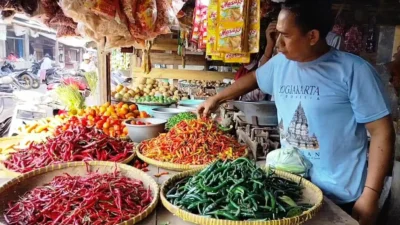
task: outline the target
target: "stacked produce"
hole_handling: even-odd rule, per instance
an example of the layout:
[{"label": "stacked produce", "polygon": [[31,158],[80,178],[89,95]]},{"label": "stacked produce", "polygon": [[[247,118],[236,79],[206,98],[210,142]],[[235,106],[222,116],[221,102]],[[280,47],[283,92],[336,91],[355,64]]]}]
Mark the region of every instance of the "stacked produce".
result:
[{"label": "stacked produce", "polygon": [[57,115],[54,117],[50,117],[30,122],[23,126],[18,129],[20,134],[45,133],[49,135],[53,135],[57,127],[63,124],[69,120],[69,118],[67,115],[63,114],[64,115]]},{"label": "stacked produce", "polygon": [[193,165],[206,165],[218,159],[234,159],[245,155],[246,151],[246,147],[241,145],[233,138],[227,135],[225,135],[219,130],[217,125],[213,121],[206,119],[198,119],[196,120],[184,120],[171,129],[168,133],[161,134],[156,138],[148,140],[142,142],[140,150],[144,156],[160,161],[178,164]]},{"label": "stacked produce", "polygon": [[169,98],[175,101],[180,100],[185,97],[187,98],[188,96],[183,94],[175,87],[167,82],[164,82],[153,79],[147,78],[138,78],[135,84],[135,88],[131,89],[122,85],[118,85],[112,95],[117,101],[122,101],[126,102],[133,101],[133,102],[138,100],[142,97],[151,97],[164,96],[164,98]]},{"label": "stacked produce", "polygon": [[110,103],[106,103],[101,106],[97,106],[89,107],[84,110],[79,110],[71,113],[78,116],[80,116],[79,120],[74,119],[76,118],[71,119],[66,123],[62,124],[62,130],[66,130],[72,125],[81,124],[85,126],[94,126],[98,129],[102,130],[103,132],[111,137],[126,137],[128,134],[128,130],[123,123],[125,119],[138,118],[147,118],[150,116],[144,111],[140,112],[135,104],[128,105],[121,102],[115,105],[111,105]]},{"label": "stacked produce", "polygon": [[174,116],[169,119],[168,120],[166,125],[166,129],[169,130],[173,128],[176,125],[182,121],[187,120],[193,120],[197,119],[197,117],[194,113],[190,112],[183,112],[185,113],[180,113]]},{"label": "stacked produce", "polygon": [[118,172],[105,174],[91,173],[86,176],[72,176],[68,174],[56,177],[49,183],[34,189],[26,193],[16,202],[9,202],[9,206],[4,213],[4,217],[8,224],[90,224],[94,225],[103,224],[119,224],[136,216],[141,213],[149,206],[153,199],[152,194],[150,189],[144,187],[143,182],[135,179],[124,177]]},{"label": "stacked produce", "polygon": [[300,185],[291,181],[278,177],[272,172],[267,174],[253,162],[246,158],[240,158],[233,161],[228,160],[226,161],[219,160],[210,165],[197,174],[186,178],[178,182],[165,194],[168,201],[182,209],[192,213],[219,219],[236,220],[272,220],[297,216],[308,210],[312,206],[298,203],[302,200],[302,189]]},{"label": "stacked produce", "polygon": [[75,161],[91,161],[96,160],[103,161],[122,162],[131,156],[134,145],[128,142],[115,139],[110,137],[102,132],[92,128],[81,125],[74,125],[52,138],[48,138],[46,142],[37,144],[33,143],[27,148],[11,154],[9,158],[3,162],[6,168],[14,171],[23,173],[52,164]]}]

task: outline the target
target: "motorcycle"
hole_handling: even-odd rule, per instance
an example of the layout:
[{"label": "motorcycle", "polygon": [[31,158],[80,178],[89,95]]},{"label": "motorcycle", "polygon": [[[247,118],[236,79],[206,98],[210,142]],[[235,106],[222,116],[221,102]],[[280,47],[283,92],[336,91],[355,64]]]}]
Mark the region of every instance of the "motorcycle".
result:
[{"label": "motorcycle", "polygon": [[40,83],[39,83],[37,78],[34,73],[31,73],[32,69],[33,68],[20,70],[15,70],[15,68],[12,64],[7,61],[6,60],[1,68],[2,73],[1,76],[4,76],[9,74],[17,79],[18,79],[19,83],[24,86],[22,89],[27,90],[31,88],[32,88],[36,89],[40,87]]},{"label": "motorcycle", "polygon": [[27,90],[31,89],[33,82],[32,76],[25,72],[26,73],[14,72],[13,72],[8,74],[4,74],[4,73],[0,74],[0,92],[4,92],[11,93],[15,90]]}]

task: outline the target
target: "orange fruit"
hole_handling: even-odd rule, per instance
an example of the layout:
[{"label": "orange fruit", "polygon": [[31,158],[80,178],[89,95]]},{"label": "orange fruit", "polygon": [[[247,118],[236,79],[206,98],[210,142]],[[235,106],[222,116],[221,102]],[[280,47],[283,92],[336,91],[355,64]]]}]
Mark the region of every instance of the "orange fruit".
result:
[{"label": "orange fruit", "polygon": [[125,116],[126,119],[134,118],[135,117],[134,113],[127,113]]},{"label": "orange fruit", "polygon": [[126,127],[124,127],[123,132],[124,134],[128,134],[128,128]]},{"label": "orange fruit", "polygon": [[110,127],[110,123],[109,122],[105,122],[103,125],[104,130],[105,129],[108,129]]},{"label": "orange fruit", "polygon": [[116,108],[123,108],[121,107],[125,104],[123,102],[119,102],[116,106]]}]

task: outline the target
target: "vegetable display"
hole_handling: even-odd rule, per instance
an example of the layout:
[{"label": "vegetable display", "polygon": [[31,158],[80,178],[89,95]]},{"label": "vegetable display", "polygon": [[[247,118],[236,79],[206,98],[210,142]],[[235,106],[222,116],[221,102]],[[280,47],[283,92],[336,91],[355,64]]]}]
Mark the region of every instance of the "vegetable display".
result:
[{"label": "vegetable display", "polygon": [[140,214],[149,206],[153,199],[152,194],[150,189],[144,187],[143,182],[135,179],[124,177],[118,172],[104,174],[94,173],[90,173],[86,176],[72,176],[68,174],[56,177],[49,183],[34,189],[24,194],[18,201],[9,203],[4,215],[5,220],[9,224],[82,224],[86,225],[113,224],[118,224]]},{"label": "vegetable display", "polygon": [[172,128],[177,124],[184,120],[193,120],[197,119],[197,117],[194,113],[188,112],[183,112],[185,113],[180,113],[168,119],[166,126],[167,131],[168,130]]},{"label": "vegetable display", "polygon": [[143,141],[141,145],[140,152],[145,156],[160,161],[178,164],[193,165],[206,165],[218,159],[234,159],[245,155],[246,151],[246,146],[241,145],[233,138],[224,134],[219,130],[217,125],[213,121],[206,119],[199,119],[195,120],[184,120],[171,129],[167,134],[161,134],[156,138]]},{"label": "vegetable display", "polygon": [[302,187],[298,184],[274,175],[272,171],[267,174],[265,171],[257,167],[255,163],[246,158],[239,158],[234,161],[229,160],[225,161],[219,160],[210,165],[194,176],[187,177],[177,183],[166,193],[166,197],[169,202],[183,209],[192,213],[219,219],[236,220],[270,220],[296,216],[312,207],[310,205],[297,203],[302,200]]},{"label": "vegetable display", "polygon": [[91,72],[85,72],[84,75],[87,81],[89,87],[91,91],[91,95],[94,95],[96,93],[98,81],[98,77],[97,72],[93,72],[95,71]]},{"label": "vegetable display", "polygon": [[85,99],[81,94],[76,86],[72,85],[64,85],[56,88],[55,91],[57,97],[63,105],[69,109],[70,110],[74,110],[83,109],[85,104]]},{"label": "vegetable display", "polygon": [[122,162],[131,156],[134,147],[132,143],[111,138],[102,132],[91,128],[80,125],[75,125],[70,127],[53,138],[49,138],[46,142],[38,144],[33,143],[27,148],[11,154],[9,158],[3,162],[6,168],[14,171],[23,173],[52,164],[74,161],[91,161],[96,160],[103,161]]},{"label": "vegetable display", "polygon": [[45,118],[35,121],[29,122],[25,125],[21,127],[18,128],[19,134],[23,134],[45,133],[52,136],[57,128],[59,126],[63,124],[69,120],[69,118],[67,115],[63,114],[64,115],[56,115],[55,117],[51,117]]}]

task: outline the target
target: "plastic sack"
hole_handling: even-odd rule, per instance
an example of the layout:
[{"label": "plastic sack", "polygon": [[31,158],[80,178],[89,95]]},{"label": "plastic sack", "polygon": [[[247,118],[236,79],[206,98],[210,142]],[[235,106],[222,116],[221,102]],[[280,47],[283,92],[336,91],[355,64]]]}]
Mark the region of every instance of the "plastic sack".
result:
[{"label": "plastic sack", "polygon": [[271,152],[267,155],[266,164],[270,167],[279,170],[302,176],[306,177],[308,176],[308,172],[312,165],[302,154],[299,149],[293,147],[284,148],[275,150]]}]

